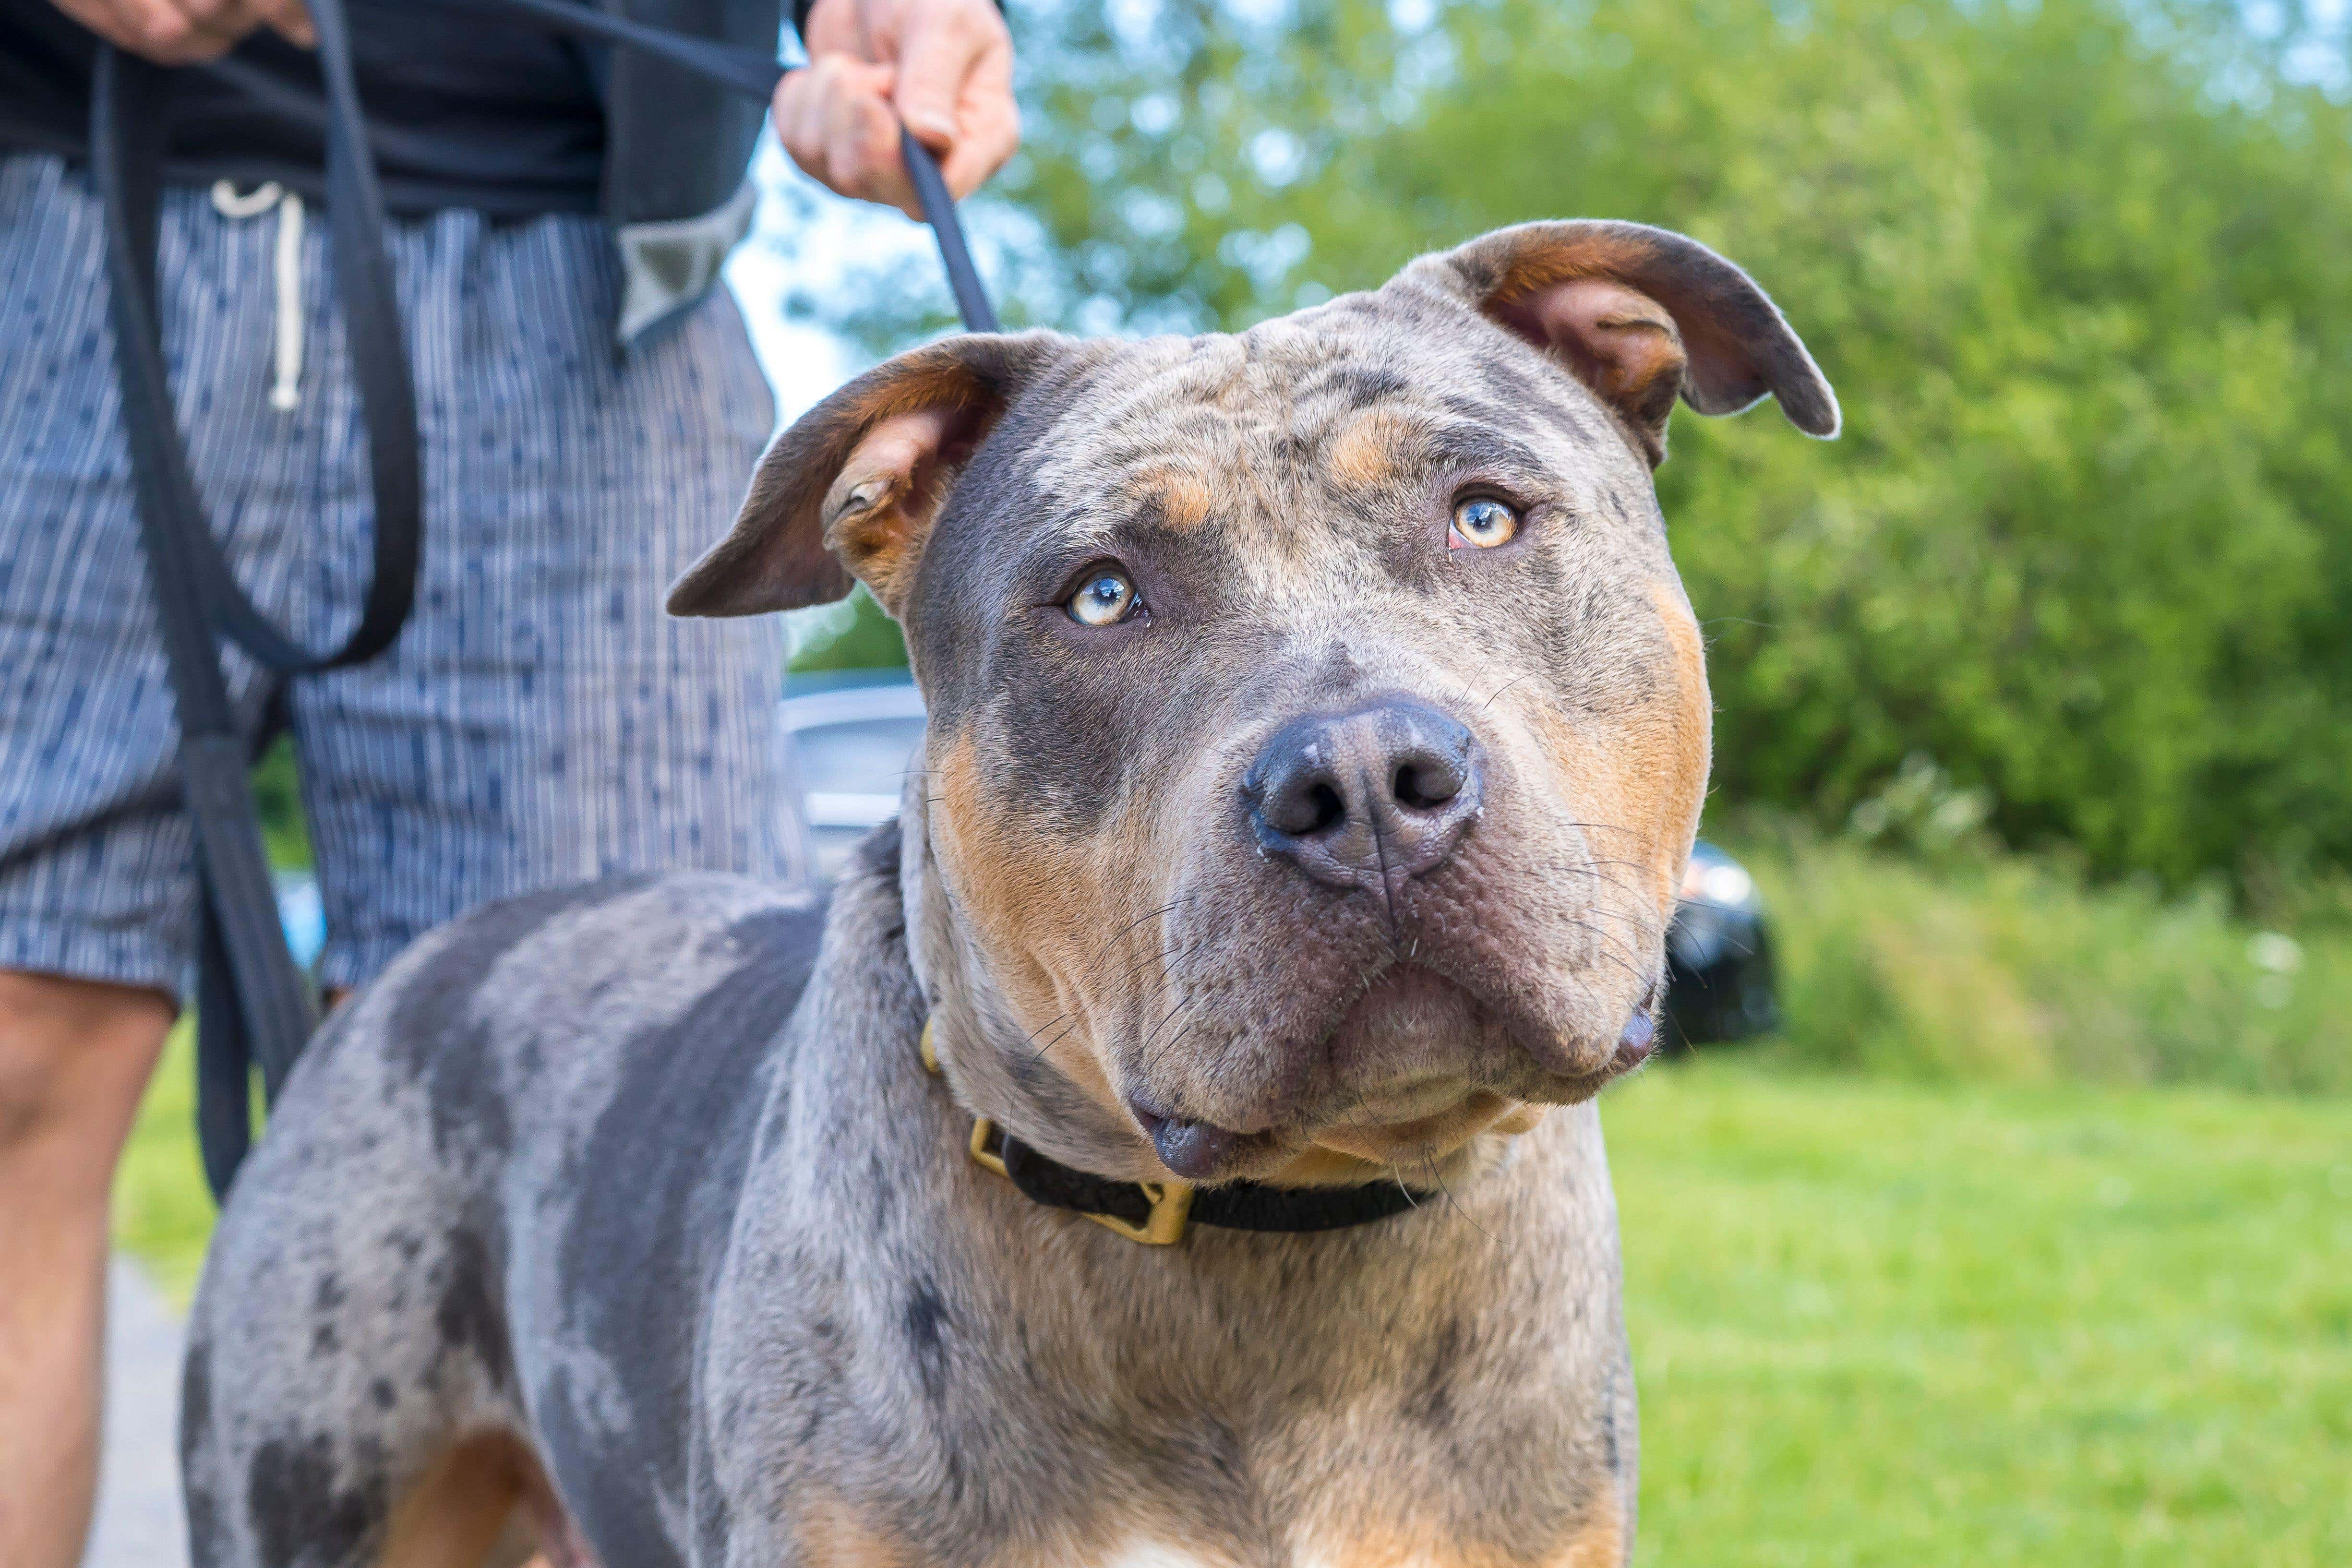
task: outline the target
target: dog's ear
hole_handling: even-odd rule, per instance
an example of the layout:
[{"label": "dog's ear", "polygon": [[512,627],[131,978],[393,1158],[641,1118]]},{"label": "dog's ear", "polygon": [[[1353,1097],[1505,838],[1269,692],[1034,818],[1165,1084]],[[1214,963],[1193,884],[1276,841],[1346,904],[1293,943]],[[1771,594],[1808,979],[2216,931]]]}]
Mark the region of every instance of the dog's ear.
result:
[{"label": "dog's ear", "polygon": [[780,435],[761,462],[731,532],[679,578],[667,601],[669,613],[683,616],[738,616],[798,608],[838,599],[861,579],[893,616],[903,613],[923,544],[957,474],[1013,399],[1070,341],[1056,333],[953,337],[898,356],[835,392]]},{"label": "dog's ear", "polygon": [[1536,222],[1499,230],[1414,265],[1405,276],[1431,279],[1464,298],[1486,317],[1553,357],[1623,417],[1653,466],[1664,459],[1667,420],[1677,394],[1702,414],[1737,413],[1769,392],[1797,428],[1824,439],[1837,434],[1841,416],[1834,394],[1808,351],[1773,303],[1741,269],[1696,241],[1668,231],[1621,221]]}]

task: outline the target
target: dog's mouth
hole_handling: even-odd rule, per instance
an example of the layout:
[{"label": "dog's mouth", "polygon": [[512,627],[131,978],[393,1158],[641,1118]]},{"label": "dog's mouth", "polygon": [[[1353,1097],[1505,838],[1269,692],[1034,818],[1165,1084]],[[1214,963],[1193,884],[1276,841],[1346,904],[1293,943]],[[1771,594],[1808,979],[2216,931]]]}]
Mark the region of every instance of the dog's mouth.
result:
[{"label": "dog's mouth", "polygon": [[1609,1082],[1639,1066],[1654,1050],[1655,1036],[1648,998],[1635,1009],[1608,1056],[1588,1071],[1547,1070],[1510,1018],[1465,987],[1426,967],[1406,961],[1384,970],[1339,1013],[1317,1053],[1332,1082],[1291,1113],[1249,1130],[1167,1113],[1139,1093],[1128,1106],[1169,1171],[1201,1184],[1244,1178],[1317,1186],[1367,1179],[1367,1166],[1382,1172],[1436,1166],[1484,1132],[1517,1133],[1534,1125],[1545,1106],[1589,1099]]}]

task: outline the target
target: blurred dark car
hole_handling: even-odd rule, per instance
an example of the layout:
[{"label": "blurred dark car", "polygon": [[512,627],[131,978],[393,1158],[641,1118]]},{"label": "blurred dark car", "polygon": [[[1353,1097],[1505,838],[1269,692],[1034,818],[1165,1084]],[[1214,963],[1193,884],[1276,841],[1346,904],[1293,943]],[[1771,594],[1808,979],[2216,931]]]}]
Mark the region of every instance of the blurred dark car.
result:
[{"label": "blurred dark car", "polygon": [[1676,917],[1667,939],[1668,974],[1664,1040],[1668,1051],[1743,1040],[1772,1030],[1779,1023],[1772,953],[1767,921],[1752,876],[1724,851],[1702,840],[1696,844],[1684,875]]}]

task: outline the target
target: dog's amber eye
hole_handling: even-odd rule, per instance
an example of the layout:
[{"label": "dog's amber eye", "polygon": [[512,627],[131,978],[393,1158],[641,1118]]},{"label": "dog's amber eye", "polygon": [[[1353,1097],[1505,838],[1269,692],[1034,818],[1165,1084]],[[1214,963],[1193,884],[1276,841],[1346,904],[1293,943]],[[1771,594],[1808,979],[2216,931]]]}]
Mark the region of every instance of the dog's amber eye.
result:
[{"label": "dog's amber eye", "polygon": [[1133,585],[1122,573],[1110,569],[1094,572],[1066,603],[1066,609],[1073,619],[1089,627],[1107,627],[1129,618],[1139,601]]},{"label": "dog's amber eye", "polygon": [[1490,549],[1504,544],[1515,536],[1519,523],[1518,516],[1508,505],[1488,497],[1473,497],[1461,501],[1456,507],[1448,541],[1449,549],[1470,547]]}]

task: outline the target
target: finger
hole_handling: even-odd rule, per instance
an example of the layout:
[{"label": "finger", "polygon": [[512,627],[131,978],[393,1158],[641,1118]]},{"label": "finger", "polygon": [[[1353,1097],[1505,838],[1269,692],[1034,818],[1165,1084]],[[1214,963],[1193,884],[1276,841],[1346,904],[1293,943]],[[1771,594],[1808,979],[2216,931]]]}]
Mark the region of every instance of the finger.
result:
[{"label": "finger", "polygon": [[307,48],[316,47],[316,30],[304,0],[234,0],[224,7],[224,16],[213,25],[226,28],[240,38],[265,26],[297,46]]},{"label": "finger", "polygon": [[967,89],[961,115],[961,135],[942,165],[942,172],[951,193],[960,200],[979,188],[1004,164],[1020,145],[1019,108],[1011,89],[1010,48],[1004,49],[1001,68],[985,62]]},{"label": "finger", "polygon": [[805,16],[802,36],[805,49],[812,59],[829,53],[845,53],[863,58],[869,53],[862,16],[856,0],[814,0]]},{"label": "finger", "polygon": [[259,18],[254,0],[171,0],[198,31],[216,35],[238,35],[257,25]]},{"label": "finger", "polygon": [[899,81],[894,100],[898,118],[928,146],[942,154],[954,145],[960,132],[957,110],[964,94],[965,84],[990,48],[994,37],[971,5],[960,5],[950,7],[923,7],[908,18],[906,34],[900,40]]},{"label": "finger", "polygon": [[315,48],[318,43],[315,26],[303,0],[270,0],[261,7],[263,20],[282,37],[302,48]]},{"label": "finger", "polygon": [[994,175],[1018,149],[1020,138],[1017,111],[1008,110],[1002,115],[990,115],[971,127],[941,164],[942,175],[952,195],[959,201],[971,194]]},{"label": "finger", "polygon": [[186,19],[193,33],[186,48],[198,58],[212,58],[232,48],[264,20],[257,0],[169,0]]},{"label": "finger", "polygon": [[161,64],[176,65],[205,58],[211,43],[184,9],[171,0],[112,0],[104,4],[69,6],[68,14],[118,46]]},{"label": "finger", "polygon": [[803,172],[832,188],[835,180],[828,161],[827,129],[832,104],[845,90],[842,80],[844,70],[855,63],[847,56],[831,54],[816,57],[810,65],[790,72],[781,80],[774,104],[779,138]]},{"label": "finger", "polygon": [[899,149],[899,123],[889,104],[892,68],[845,61],[844,68],[829,84],[821,109],[824,158],[831,187],[844,194],[896,206],[914,216],[919,210]]},{"label": "finger", "polygon": [[896,76],[891,67],[871,65],[837,53],[821,57],[810,66],[788,74],[780,85],[773,105],[778,135],[789,153],[806,174],[839,194],[909,208],[913,195],[898,152],[898,124],[887,104]]},{"label": "finger", "polygon": [[142,50],[145,43],[142,31],[142,7],[118,0],[56,0],[59,10],[70,19],[120,48]]},{"label": "finger", "polygon": [[780,142],[803,172],[814,174],[813,163],[820,148],[811,133],[809,106],[813,91],[814,69],[807,66],[787,72],[780,81],[772,103],[772,120]]}]

